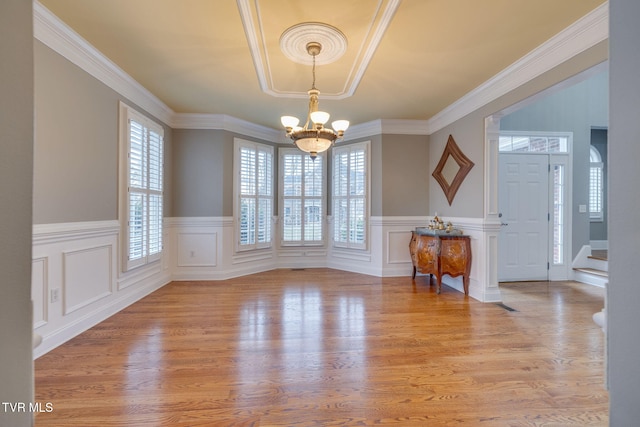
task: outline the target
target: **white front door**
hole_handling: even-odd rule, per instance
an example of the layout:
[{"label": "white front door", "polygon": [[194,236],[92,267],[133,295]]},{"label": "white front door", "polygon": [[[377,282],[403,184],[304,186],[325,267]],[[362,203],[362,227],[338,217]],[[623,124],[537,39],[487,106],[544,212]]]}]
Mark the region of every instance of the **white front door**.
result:
[{"label": "white front door", "polygon": [[545,154],[531,154],[499,153],[499,168],[498,203],[501,215],[502,226],[498,242],[498,281],[548,280],[549,244],[549,156]]}]

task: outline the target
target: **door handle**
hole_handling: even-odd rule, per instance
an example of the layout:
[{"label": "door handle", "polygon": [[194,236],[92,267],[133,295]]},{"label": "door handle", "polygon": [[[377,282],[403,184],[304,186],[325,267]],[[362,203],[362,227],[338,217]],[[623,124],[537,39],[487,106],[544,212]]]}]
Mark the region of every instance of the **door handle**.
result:
[{"label": "door handle", "polygon": [[[499,225],[504,226],[508,226],[508,223],[501,222],[501,224]],[[500,218],[502,218],[503,214],[501,213],[499,213],[498,216]]]}]

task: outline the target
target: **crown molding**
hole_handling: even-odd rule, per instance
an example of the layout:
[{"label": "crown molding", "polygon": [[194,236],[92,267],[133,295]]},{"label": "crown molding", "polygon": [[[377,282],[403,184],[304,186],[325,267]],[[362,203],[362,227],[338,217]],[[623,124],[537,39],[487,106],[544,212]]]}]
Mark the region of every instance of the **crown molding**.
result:
[{"label": "crown molding", "polygon": [[428,135],[432,133],[431,129],[429,127],[427,120],[390,119],[382,119],[382,134],[398,134],[421,135]]},{"label": "crown molding", "polygon": [[428,135],[432,133],[429,128],[426,120],[381,119],[377,119],[372,121],[351,126],[345,133],[344,141],[352,141],[363,138],[384,134],[411,135]]},{"label": "crown molding", "polygon": [[350,126],[346,132],[344,136],[343,141],[353,141],[359,139],[373,136],[378,135],[382,133],[382,121],[379,119],[368,122]]},{"label": "crown molding", "polygon": [[65,58],[109,87],[136,104],[165,123],[169,124],[174,113],[169,107],[120,68],[47,9],[36,0],[33,1],[34,37]]},{"label": "crown molding", "polygon": [[523,57],[459,99],[438,113],[428,120],[428,127],[432,133],[442,129],[459,119],[519,87],[584,51],[607,39],[609,33],[608,24],[609,18],[608,1],[601,5]]},{"label": "crown molding", "polygon": [[175,129],[205,129],[224,130],[263,140],[270,142],[279,143],[285,142],[285,134],[284,130],[280,131],[272,128],[260,125],[231,116],[222,114],[204,114],[182,113],[174,113],[170,126]]}]

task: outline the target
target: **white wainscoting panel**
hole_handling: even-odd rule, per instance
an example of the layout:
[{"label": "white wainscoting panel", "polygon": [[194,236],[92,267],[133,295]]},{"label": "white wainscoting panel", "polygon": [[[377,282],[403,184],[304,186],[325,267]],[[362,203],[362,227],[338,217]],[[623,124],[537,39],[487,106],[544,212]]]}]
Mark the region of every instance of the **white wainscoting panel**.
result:
[{"label": "white wainscoting panel", "polygon": [[166,218],[165,222],[168,229],[168,241],[171,249],[167,251],[169,270],[174,280],[221,280],[274,268],[273,263],[273,251],[269,250],[265,251],[251,252],[246,256],[240,255],[234,255],[235,242],[234,237],[234,222],[233,217],[181,217],[179,218]]},{"label": "white wainscoting panel", "polygon": [[100,322],[169,282],[171,277],[162,268],[162,263],[158,262],[124,273],[120,272],[118,262],[121,252],[118,244],[120,229],[119,221],[112,221],[33,225],[32,294],[34,310],[34,331],[43,337],[42,344],[34,349],[34,357],[38,357]]},{"label": "white wainscoting panel", "polygon": [[33,321],[34,329],[45,325],[48,321],[48,301],[49,297],[48,282],[48,257],[41,257],[32,260],[32,290],[31,295],[33,307]]},{"label": "white wainscoting panel", "polygon": [[105,245],[73,251],[64,251],[62,256],[63,264],[63,314],[66,315],[87,306],[112,293],[112,268],[114,260],[112,255],[113,245]]},{"label": "white wainscoting panel", "polygon": [[327,256],[328,252],[326,247],[285,247],[287,246],[278,248],[277,254],[278,262],[278,268],[321,268],[327,266]]},{"label": "white wainscoting panel", "polygon": [[369,223],[368,246],[366,250],[352,250],[330,247],[329,252],[328,267],[382,277],[405,276],[410,276],[412,272],[410,255],[408,246],[412,230],[418,226],[424,226],[428,223],[426,216],[396,217],[371,217]]},{"label": "white wainscoting panel", "polygon": [[411,263],[411,257],[409,251],[409,244],[412,235],[411,231],[387,231],[387,238],[388,243],[387,250],[387,264],[402,264],[406,265]]},{"label": "white wainscoting panel", "polygon": [[[460,229],[471,238],[472,261],[469,288],[469,296],[482,302],[497,302],[502,300],[497,280],[497,236],[500,231],[500,221],[480,218],[447,217],[445,221],[451,221],[455,227]],[[463,293],[463,286],[461,277],[453,278],[444,275],[443,283],[458,290]]]},{"label": "white wainscoting panel", "polygon": [[218,233],[214,231],[208,231],[199,233],[191,232],[179,232],[177,235],[177,267],[217,267],[217,239]]}]

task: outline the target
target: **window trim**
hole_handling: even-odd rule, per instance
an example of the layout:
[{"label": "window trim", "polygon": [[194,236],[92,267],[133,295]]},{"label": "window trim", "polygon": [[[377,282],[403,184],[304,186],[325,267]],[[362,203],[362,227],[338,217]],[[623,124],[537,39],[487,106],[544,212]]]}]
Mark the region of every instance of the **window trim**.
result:
[{"label": "window trim", "polygon": [[[121,263],[121,272],[127,272],[139,267],[161,261],[164,247],[163,236],[164,232],[163,228],[164,216],[163,212],[164,200],[164,127],[137,110],[120,101],[119,106],[119,150],[120,154],[119,161],[120,176],[119,197],[119,220],[121,231],[121,239],[120,246],[122,250]],[[130,154],[131,146],[131,136],[130,123],[132,119],[160,137],[159,155],[161,164],[156,165],[160,177],[158,181],[160,188],[152,189],[148,183],[138,187],[138,192],[147,196],[145,217],[147,217],[144,233],[147,238],[143,238],[143,254],[140,258],[130,259],[131,241],[130,212],[130,186],[131,158]],[[158,250],[153,252],[149,250],[149,236],[152,223],[149,205],[152,194],[159,197],[159,216],[155,217],[156,223],[157,242]],[[150,170],[148,168],[146,174],[149,181]]]},{"label": "window trim", "polygon": [[[260,143],[239,138],[234,138],[233,183],[233,208],[235,247],[235,253],[245,253],[251,251],[271,248],[273,245],[273,213],[275,197],[274,196],[274,147],[270,145]],[[256,151],[256,156],[258,152],[266,152],[270,157],[270,175],[268,179],[270,190],[270,196],[266,197],[255,194],[256,207],[260,198],[270,200],[271,212],[267,215],[268,227],[268,241],[264,242],[258,242],[257,238],[253,244],[241,244],[240,204],[241,194],[241,164],[240,166],[241,157],[239,153],[242,148],[248,148]],[[258,234],[258,209],[255,209],[255,218],[256,229],[254,230],[256,237]],[[255,173],[256,179],[259,174]]]},{"label": "window trim", "polygon": [[[331,176],[332,221],[333,227],[331,231],[331,239],[333,247],[341,249],[368,250],[369,244],[369,234],[371,194],[371,141],[364,141],[356,143],[343,145],[332,148],[331,160],[332,169]],[[364,167],[366,176],[364,181],[365,189],[363,198],[364,208],[363,239],[362,243],[349,241],[343,242],[336,241],[335,237],[336,227],[338,226],[337,207],[337,200],[343,199],[345,196],[337,196],[335,192],[335,185],[336,172],[335,164],[337,156],[346,151],[350,153],[354,151],[359,151],[364,150]],[[345,197],[349,204],[352,198],[349,194]],[[349,223],[349,217],[346,222]],[[346,234],[349,235],[349,230]]]},{"label": "window trim", "polygon": [[[589,196],[589,214],[590,222],[604,222],[604,166],[600,152],[594,145],[590,145],[590,157],[589,180],[589,188],[588,192]],[[596,190],[592,189],[592,171],[595,167],[599,172],[599,186]],[[594,191],[598,191],[596,195],[600,206],[600,211],[591,211],[591,205],[592,195]]]},{"label": "window trim", "polygon": [[[327,235],[327,228],[326,224],[327,212],[327,157],[326,153],[320,153],[313,162],[322,162],[322,194],[320,197],[316,196],[307,196],[303,194],[294,198],[300,198],[303,207],[305,200],[320,200],[323,211],[321,217],[321,240],[308,241],[304,239],[304,218],[301,226],[302,236],[302,240],[290,241],[285,241],[284,238],[285,214],[284,216],[285,200],[288,197],[284,195],[285,175],[285,166],[284,157],[287,155],[299,155],[303,160],[303,165],[305,159],[310,158],[309,154],[303,152],[296,148],[284,147],[278,148],[278,158],[279,162],[278,167],[279,212],[280,223],[279,230],[280,233],[279,240],[280,247],[322,247],[326,245]],[[304,187],[304,174],[303,176],[303,189]]]}]

